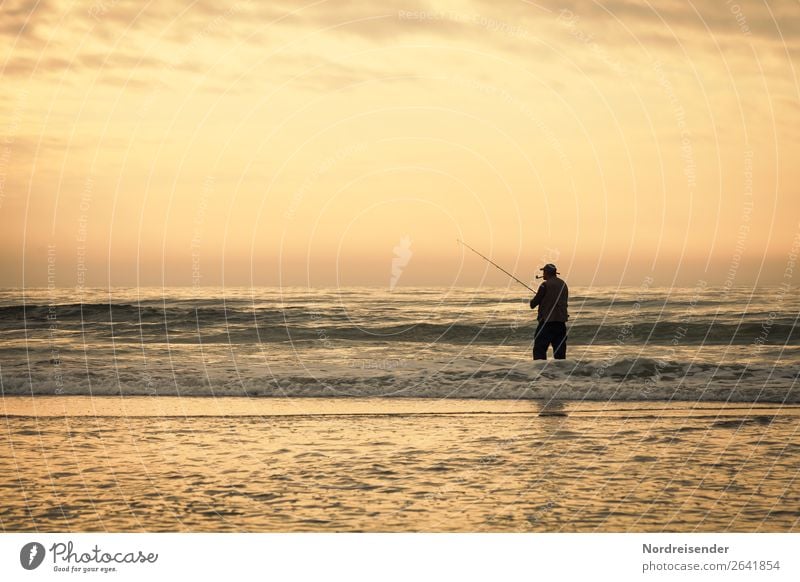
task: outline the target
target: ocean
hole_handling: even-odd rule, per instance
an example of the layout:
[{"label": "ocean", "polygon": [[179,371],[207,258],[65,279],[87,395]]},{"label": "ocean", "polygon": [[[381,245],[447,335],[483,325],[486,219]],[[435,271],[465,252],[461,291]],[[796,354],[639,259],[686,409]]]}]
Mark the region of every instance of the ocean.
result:
[{"label": "ocean", "polygon": [[527,304],[531,296],[517,288],[403,288],[392,291],[372,288],[127,288],[80,290],[68,289],[7,289],[0,291],[0,387],[5,395],[134,395],[437,398],[757,402],[800,403],[797,381],[800,374],[800,294],[786,288],[657,288],[644,284],[636,288],[571,288],[568,352],[566,361],[532,361],[531,350],[536,316]]}]

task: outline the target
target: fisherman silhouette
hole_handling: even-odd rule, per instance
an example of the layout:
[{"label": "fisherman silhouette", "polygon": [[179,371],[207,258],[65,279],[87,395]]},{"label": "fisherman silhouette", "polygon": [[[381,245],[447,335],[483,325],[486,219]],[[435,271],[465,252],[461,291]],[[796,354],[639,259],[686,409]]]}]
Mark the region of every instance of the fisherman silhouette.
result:
[{"label": "fisherman silhouette", "polygon": [[555,265],[549,263],[541,268],[543,281],[530,304],[531,309],[538,307],[537,319],[538,323],[534,338],[533,355],[533,360],[547,360],[547,349],[552,345],[555,359],[566,359],[567,337],[566,322],[568,318],[568,285],[556,275],[559,274]]}]

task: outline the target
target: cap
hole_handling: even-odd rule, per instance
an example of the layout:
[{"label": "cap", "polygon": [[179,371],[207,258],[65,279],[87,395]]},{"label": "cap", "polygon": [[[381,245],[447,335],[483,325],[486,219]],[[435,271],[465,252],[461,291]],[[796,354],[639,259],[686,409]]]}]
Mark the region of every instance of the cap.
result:
[{"label": "cap", "polygon": [[543,267],[538,270],[540,270],[550,272],[557,274],[559,274],[555,265],[551,263],[548,263]]}]

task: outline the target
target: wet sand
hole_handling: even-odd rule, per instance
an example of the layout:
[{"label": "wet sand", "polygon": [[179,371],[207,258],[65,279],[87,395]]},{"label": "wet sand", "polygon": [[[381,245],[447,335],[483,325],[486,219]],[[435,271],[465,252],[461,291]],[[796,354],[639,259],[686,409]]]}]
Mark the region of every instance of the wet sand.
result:
[{"label": "wet sand", "polygon": [[0,526],[5,531],[497,531],[711,531],[784,532],[800,530],[800,406],[671,402],[555,402],[542,413],[542,402],[410,399],[314,399],[14,396],[1,399],[4,447],[0,460]]}]

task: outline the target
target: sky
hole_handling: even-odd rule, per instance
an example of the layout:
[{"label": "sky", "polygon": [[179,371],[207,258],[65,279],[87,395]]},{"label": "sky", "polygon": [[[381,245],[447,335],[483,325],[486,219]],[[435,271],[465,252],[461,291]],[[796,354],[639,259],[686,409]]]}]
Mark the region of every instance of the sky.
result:
[{"label": "sky", "polygon": [[555,263],[568,283],[580,285],[723,286],[797,285],[793,262],[800,244],[800,5],[795,1],[539,1],[378,2],[251,0],[235,2],[5,1],[0,6],[0,287],[222,286],[436,286],[508,285],[508,279],[456,242],[461,238],[527,282],[545,262]]}]

